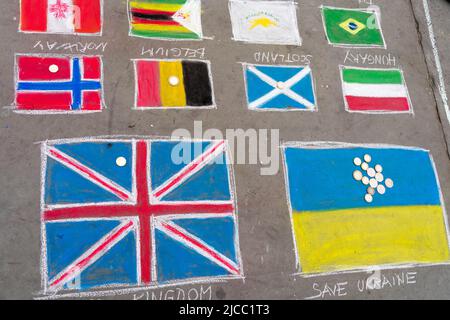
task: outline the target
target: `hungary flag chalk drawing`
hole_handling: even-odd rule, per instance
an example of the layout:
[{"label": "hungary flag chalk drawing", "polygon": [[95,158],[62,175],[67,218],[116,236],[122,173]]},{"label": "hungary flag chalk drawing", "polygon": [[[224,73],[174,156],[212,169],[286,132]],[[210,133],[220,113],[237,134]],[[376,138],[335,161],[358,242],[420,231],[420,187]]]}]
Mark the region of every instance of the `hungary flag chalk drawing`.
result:
[{"label": "hungary flag chalk drawing", "polygon": [[378,69],[358,68],[341,66],[341,74],[346,111],[355,112],[386,113],[412,113],[412,107],[402,71],[398,69]]},{"label": "hungary flag chalk drawing", "polygon": [[379,15],[374,9],[349,9],[329,7],[323,6],[322,11],[324,25],[327,37],[330,44],[340,46],[369,47],[385,47],[384,39],[380,25],[380,20]]}]

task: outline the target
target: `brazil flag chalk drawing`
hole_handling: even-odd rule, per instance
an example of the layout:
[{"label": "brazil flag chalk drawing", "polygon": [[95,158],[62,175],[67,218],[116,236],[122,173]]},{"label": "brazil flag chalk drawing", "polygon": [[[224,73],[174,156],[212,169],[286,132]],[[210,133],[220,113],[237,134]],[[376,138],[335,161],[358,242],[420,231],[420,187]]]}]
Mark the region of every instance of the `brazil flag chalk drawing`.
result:
[{"label": "brazil flag chalk drawing", "polygon": [[287,190],[291,208],[298,263],[302,274],[330,273],[364,269],[376,266],[400,267],[405,265],[449,263],[449,250],[445,211],[433,162],[429,152],[421,149],[379,145],[367,146],[325,142],[300,144],[290,143],[283,146],[284,152]]},{"label": "brazil flag chalk drawing", "polygon": [[339,46],[370,47],[385,47],[385,43],[380,24],[379,14],[374,9],[349,9],[329,7],[323,6],[322,9],[323,20],[326,34],[330,44]]}]

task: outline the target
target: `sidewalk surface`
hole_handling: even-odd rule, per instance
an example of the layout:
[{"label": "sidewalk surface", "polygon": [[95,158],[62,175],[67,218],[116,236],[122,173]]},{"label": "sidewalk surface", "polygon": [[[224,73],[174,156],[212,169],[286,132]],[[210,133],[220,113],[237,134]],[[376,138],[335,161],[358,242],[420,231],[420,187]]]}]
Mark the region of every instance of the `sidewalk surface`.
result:
[{"label": "sidewalk surface", "polygon": [[[281,141],[333,141],[369,144],[388,144],[419,147],[430,150],[435,162],[446,206],[450,209],[450,129],[442,82],[450,91],[450,3],[442,0],[427,0],[438,51],[433,51],[424,3],[420,0],[373,0],[381,8],[383,30],[387,49],[354,49],[336,48],[329,45],[324,35],[320,5],[357,8],[368,6],[357,1],[300,1],[297,13],[303,43],[301,47],[247,44],[233,41],[227,0],[204,0],[203,29],[206,36],[215,38],[202,41],[173,42],[148,40],[128,37],[127,5],[125,0],[105,0],[103,37],[87,37],[18,33],[19,1],[4,1],[0,15],[2,58],[0,62],[0,94],[2,106],[9,106],[14,99],[14,54],[22,53],[83,54],[61,48],[64,43],[107,43],[106,50],[88,50],[86,54],[103,54],[106,109],[100,113],[81,115],[31,115],[17,114],[6,108],[0,111],[1,154],[0,235],[0,299],[35,298],[41,288],[40,263],[40,181],[41,163],[39,142],[53,139],[117,135],[169,136],[177,128],[193,129],[195,119],[203,122],[203,129],[216,128],[223,132],[227,129],[279,129]],[[450,266],[436,266],[382,271],[388,282],[382,290],[358,291],[358,281],[368,278],[366,272],[307,278],[296,276],[294,249],[282,167],[275,176],[260,176],[260,165],[234,165],[241,251],[246,279],[208,284],[195,284],[149,290],[158,296],[168,290],[210,290],[204,298],[223,299],[301,299],[317,295],[329,286],[334,289],[337,283],[346,288],[343,298],[374,299],[450,298]],[[143,49],[178,48],[205,49],[205,58],[211,61],[217,110],[160,110],[139,112],[132,110],[134,99],[134,73],[132,59],[151,58],[148,53],[142,55]],[[241,62],[257,63],[258,53],[307,55],[314,73],[319,112],[255,112],[247,109]],[[389,55],[395,58],[395,66],[403,70],[414,110],[414,115],[397,114],[385,115],[353,114],[345,112],[338,65],[346,64],[363,67],[391,67],[386,65],[371,65],[349,60],[349,55]],[[395,278],[409,276],[411,283],[397,283]],[[435,67],[438,54],[442,73]],[[133,298],[132,294],[117,297],[126,299]],[[326,292],[324,298],[338,298]],[[286,64],[278,58],[273,64]],[[172,58],[157,54],[154,58]]]}]

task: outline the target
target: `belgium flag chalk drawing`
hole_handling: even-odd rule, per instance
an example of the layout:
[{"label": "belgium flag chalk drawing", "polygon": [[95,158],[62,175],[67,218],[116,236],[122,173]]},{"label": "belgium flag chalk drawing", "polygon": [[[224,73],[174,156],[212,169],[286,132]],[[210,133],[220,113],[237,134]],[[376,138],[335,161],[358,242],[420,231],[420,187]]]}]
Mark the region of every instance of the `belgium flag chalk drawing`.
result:
[{"label": "belgium flag chalk drawing", "polygon": [[323,6],[322,9],[323,20],[326,34],[330,44],[338,46],[361,47],[385,47],[385,43],[380,24],[380,20],[378,12],[372,9],[349,9],[329,7]]},{"label": "belgium flag chalk drawing", "polygon": [[320,274],[369,269],[378,266],[394,268],[409,265],[422,265],[448,263],[450,259],[445,210],[434,164],[429,152],[422,149],[380,145],[366,146],[337,143],[322,142],[320,143],[288,143],[283,146],[288,196],[292,214],[292,221],[299,269],[302,274]]},{"label": "belgium flag chalk drawing", "polygon": [[141,110],[152,108],[215,108],[215,106],[209,61],[189,60],[154,60],[140,59],[134,61],[135,65],[136,89],[135,108]]},{"label": "belgium flag chalk drawing", "polygon": [[129,2],[130,35],[139,37],[188,40],[202,39],[203,36],[201,22],[201,0],[137,0]]}]

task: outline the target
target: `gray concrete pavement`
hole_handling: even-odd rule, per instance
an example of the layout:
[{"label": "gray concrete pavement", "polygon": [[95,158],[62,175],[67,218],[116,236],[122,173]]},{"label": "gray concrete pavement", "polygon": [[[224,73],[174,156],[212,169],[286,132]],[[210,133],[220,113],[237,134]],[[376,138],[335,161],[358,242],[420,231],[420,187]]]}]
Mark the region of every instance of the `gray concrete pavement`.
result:
[{"label": "gray concrete pavement", "polygon": [[449,36],[446,31],[449,29],[449,24],[448,17],[450,13],[450,1],[422,1],[411,1],[417,24],[418,31],[421,36],[421,42],[425,55],[429,72],[430,72],[429,81],[434,90],[435,98],[439,112],[439,116],[448,144],[450,133],[450,113],[448,97],[450,71],[450,57],[448,53],[450,46]]}]

